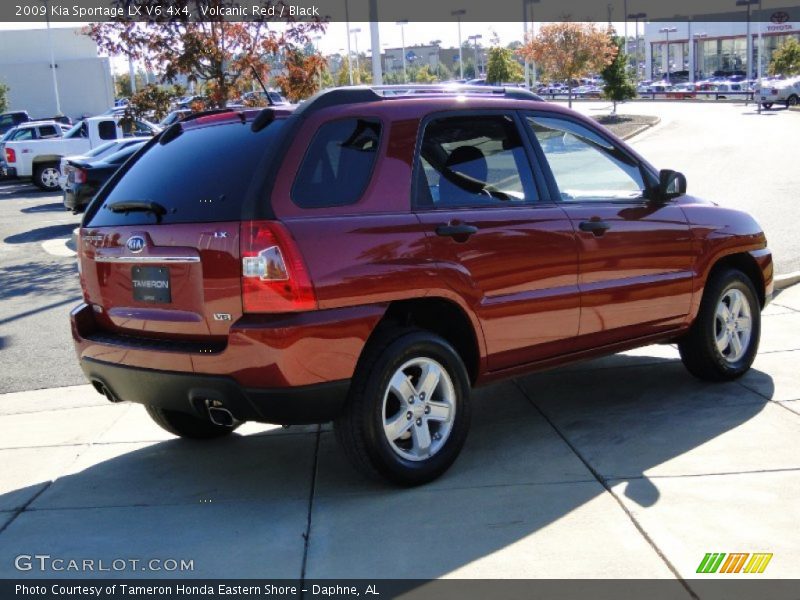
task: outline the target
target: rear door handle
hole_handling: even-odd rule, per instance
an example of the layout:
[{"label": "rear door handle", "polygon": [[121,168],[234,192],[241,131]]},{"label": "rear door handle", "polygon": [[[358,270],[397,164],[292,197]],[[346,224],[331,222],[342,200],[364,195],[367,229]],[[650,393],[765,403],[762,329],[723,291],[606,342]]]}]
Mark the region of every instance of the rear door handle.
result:
[{"label": "rear door handle", "polygon": [[467,224],[448,224],[444,225],[439,225],[436,229],[436,235],[457,238],[462,238],[466,239],[478,232],[478,227]]},{"label": "rear door handle", "polygon": [[581,231],[590,232],[597,236],[601,236],[610,228],[609,224],[603,221],[599,220],[592,220],[588,221],[584,221],[580,222],[579,227]]}]

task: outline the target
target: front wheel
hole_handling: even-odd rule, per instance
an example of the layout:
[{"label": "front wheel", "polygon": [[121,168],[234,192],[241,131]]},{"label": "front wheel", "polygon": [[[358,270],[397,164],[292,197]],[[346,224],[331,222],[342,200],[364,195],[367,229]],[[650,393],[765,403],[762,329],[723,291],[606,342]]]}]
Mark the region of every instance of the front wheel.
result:
[{"label": "front wheel", "polygon": [[797,106],[800,99],[799,99],[797,95],[792,95],[787,99],[786,104],[787,108],[794,106]]},{"label": "front wheel", "polygon": [[692,374],[701,379],[715,381],[724,381],[738,378],[750,368],[757,352],[760,335],[760,306],[753,283],[744,273],[733,268],[712,274],[708,281],[697,317],[689,332],[679,343],[679,350],[683,363]]},{"label": "front wheel", "polygon": [[212,423],[210,419],[198,417],[188,413],[164,409],[150,405],[145,406],[148,414],[160,427],[172,434],[181,437],[198,440],[219,438],[228,435],[234,431],[241,423],[237,422],[230,426],[218,425]]},{"label": "front wheel", "polygon": [[336,436],[351,462],[367,476],[409,486],[427,483],[438,477],[452,465],[464,444],[470,422],[469,379],[461,358],[448,342],[435,334],[419,330],[388,330],[368,348],[354,378],[345,412],[335,423]]}]

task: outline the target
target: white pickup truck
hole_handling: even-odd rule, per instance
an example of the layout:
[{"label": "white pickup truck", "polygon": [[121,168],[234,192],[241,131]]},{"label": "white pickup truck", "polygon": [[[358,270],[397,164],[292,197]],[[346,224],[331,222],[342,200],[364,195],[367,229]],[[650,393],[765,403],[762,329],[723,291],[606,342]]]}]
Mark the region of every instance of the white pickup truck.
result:
[{"label": "white pickup truck", "polygon": [[59,188],[59,164],[62,157],[69,155],[83,154],[95,147],[112,140],[125,137],[155,135],[160,129],[156,126],[145,121],[121,122],[120,116],[104,115],[81,120],[61,138],[17,141],[10,141],[5,144],[5,158],[7,175],[22,178],[32,177],[35,184],[42,189],[51,191]]}]

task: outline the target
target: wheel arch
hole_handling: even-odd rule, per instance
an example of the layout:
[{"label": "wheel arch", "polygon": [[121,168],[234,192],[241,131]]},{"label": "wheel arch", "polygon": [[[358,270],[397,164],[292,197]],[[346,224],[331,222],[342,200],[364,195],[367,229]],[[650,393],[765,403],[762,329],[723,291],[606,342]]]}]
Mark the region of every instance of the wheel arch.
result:
[{"label": "wheel arch", "polygon": [[747,252],[741,252],[724,256],[720,258],[715,262],[711,266],[706,277],[706,281],[719,271],[728,268],[736,269],[744,273],[751,281],[756,289],[760,306],[763,309],[766,304],[766,290],[764,278],[762,271],[754,257]]},{"label": "wheel arch", "polygon": [[469,375],[470,381],[473,385],[481,372],[481,363],[482,351],[475,325],[464,309],[452,300],[438,297],[428,297],[419,299],[398,300],[390,303],[382,318],[375,328],[364,346],[364,352],[369,352],[371,343],[380,337],[388,327],[417,327],[435,333],[450,343],[462,359]]}]

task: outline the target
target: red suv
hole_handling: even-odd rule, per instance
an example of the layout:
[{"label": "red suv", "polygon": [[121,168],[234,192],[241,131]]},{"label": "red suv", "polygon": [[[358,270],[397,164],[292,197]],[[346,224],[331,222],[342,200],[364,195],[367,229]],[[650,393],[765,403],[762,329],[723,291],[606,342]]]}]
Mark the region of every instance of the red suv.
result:
[{"label": "red suv", "polygon": [[152,140],[113,176],[89,206],[80,231],[80,266],[84,302],[72,311],[72,329],[81,366],[91,383],[110,400],[140,402],[159,425],[178,436],[216,439],[249,420],[288,425],[334,421],[337,437],[352,462],[363,471],[407,486],[431,481],[451,466],[465,441],[470,418],[470,389],[508,377],[658,342],[677,342],[688,371],[703,379],[726,380],[741,376],[753,362],[759,342],[760,312],[772,295],[772,262],[763,231],[749,215],[686,195],[686,178],[673,171],[659,171],[619,139],[589,119],[520,90],[486,88],[403,93],[395,89],[343,88],[322,93],[299,106],[199,115],[177,123]]}]

